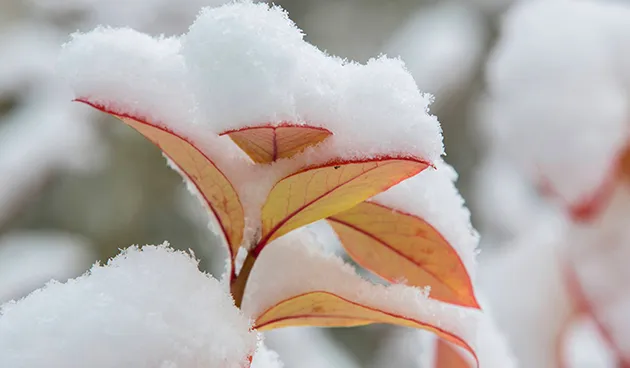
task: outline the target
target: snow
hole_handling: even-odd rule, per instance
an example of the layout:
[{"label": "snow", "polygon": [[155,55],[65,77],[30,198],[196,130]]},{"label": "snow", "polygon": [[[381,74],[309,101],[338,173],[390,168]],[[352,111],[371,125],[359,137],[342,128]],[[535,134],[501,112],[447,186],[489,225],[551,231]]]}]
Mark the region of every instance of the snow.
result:
[{"label": "snow", "polygon": [[[300,84],[307,82],[299,78],[303,72],[299,57],[307,48],[302,39],[303,35],[296,27],[285,12],[278,8],[268,12],[266,4],[253,5],[245,2],[217,8],[204,8],[184,38],[182,53],[188,63],[191,87],[204,103],[200,105],[204,120],[219,132],[238,128],[252,124],[280,121],[295,121],[293,89],[303,88]],[[246,108],[235,108],[235,102]]]},{"label": "snow", "polygon": [[548,181],[564,201],[573,204],[588,199],[612,172],[616,157],[627,144],[630,135],[628,123],[630,116],[627,63],[630,47],[630,8],[619,4],[579,0],[537,1],[522,2],[508,12],[501,29],[501,37],[488,64],[488,84],[493,103],[492,121],[496,132],[496,140],[502,143],[505,154],[513,159],[532,181]]},{"label": "snow", "polygon": [[242,306],[244,313],[255,318],[272,306],[288,298],[313,291],[326,291],[357,303],[395,315],[414,319],[423,323],[433,325],[455,334],[475,347],[478,318],[482,313],[429,299],[426,290],[402,285],[374,285],[358,276],[353,267],[345,263],[338,257],[325,253],[314,237],[305,230],[297,230],[272,242],[260,255],[250,277],[245,293]]},{"label": "snow", "polygon": [[111,28],[99,27],[87,34],[74,33],[71,41],[65,44],[58,63],[58,72],[64,76],[72,87],[77,98],[87,100],[115,112],[121,112],[153,122],[188,122],[193,120],[194,97],[188,90],[184,81],[186,74],[185,61],[179,53],[180,41],[176,38],[155,38],[128,28]]},{"label": "snow", "polygon": [[67,44],[60,61],[60,69],[74,89],[76,94],[117,111],[148,118],[174,129],[194,122],[215,133],[246,127],[286,122],[322,126],[335,133],[310,159],[317,158],[323,162],[335,157],[350,158],[391,155],[415,156],[430,161],[437,159],[443,152],[441,131],[436,118],[428,114],[429,98],[419,92],[413,79],[399,60],[382,57],[361,65],[328,56],[302,40],[303,35],[279,7],[244,1],[202,11],[187,33],[178,38],[152,38],[127,29],[98,28],[86,34],[78,34]]},{"label": "snow", "polygon": [[63,282],[84,272],[95,257],[94,251],[87,240],[79,236],[66,233],[50,231],[13,231],[0,237],[0,303],[19,298],[42,286],[51,279]]},{"label": "snow", "polygon": [[479,238],[478,234],[472,227],[470,220],[470,212],[464,205],[464,201],[454,184],[457,179],[457,173],[451,166],[440,160],[435,163],[437,169],[429,168],[417,175],[400,183],[386,191],[377,195],[370,200],[402,212],[417,216],[423,219],[435,228],[448,242],[458,254],[472,279],[474,279],[476,268],[476,257]]},{"label": "snow", "polygon": [[220,287],[219,282],[198,270],[196,260],[186,253],[171,250],[167,245],[129,248],[103,266],[96,264],[87,274],[64,283],[52,282],[19,301],[5,304],[0,308],[0,366],[13,367],[188,367],[242,367],[256,348],[258,337],[250,328],[249,322],[234,306],[232,299]]},{"label": "snow", "polygon": [[[397,155],[411,155],[432,160],[442,152],[440,129],[436,119],[426,113],[429,100],[418,91],[413,80],[400,61],[384,58],[374,59],[363,65],[328,56],[303,40],[303,34],[280,8],[244,2],[204,10],[183,38],[183,54],[190,68],[191,87],[200,102],[201,120],[218,133],[250,126],[288,122],[326,127],[335,134],[321,150],[331,150],[337,155],[348,158],[390,154]],[[354,134],[360,128],[362,135]]]}]

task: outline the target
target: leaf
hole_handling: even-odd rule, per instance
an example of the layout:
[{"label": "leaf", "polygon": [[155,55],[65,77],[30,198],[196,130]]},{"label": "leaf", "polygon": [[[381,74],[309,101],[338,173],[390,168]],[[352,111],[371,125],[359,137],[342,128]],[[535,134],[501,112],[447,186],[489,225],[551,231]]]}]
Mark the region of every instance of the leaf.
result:
[{"label": "leaf", "polygon": [[470,368],[471,365],[468,362],[457,349],[448,342],[442,339],[438,339],[436,343],[435,362],[435,368]]},{"label": "leaf", "polygon": [[86,100],[77,100],[116,117],[139,132],[156,145],[180,168],[184,176],[190,180],[201,194],[218,221],[228,244],[230,253],[233,260],[242,241],[244,226],[244,212],[237,193],[227,178],[202,151],[197,148],[186,138],[164,128],[125,114],[116,113],[108,110],[102,106],[94,104]]},{"label": "leaf", "polygon": [[430,297],[439,300],[468,307],[480,308],[474,294],[473,286],[469,275],[457,252],[453,248],[435,228],[421,218],[369,201],[360,204],[346,211],[338,213],[327,219],[337,234],[348,253],[357,263],[387,280],[393,282],[404,280],[406,284],[420,287],[431,286]]},{"label": "leaf", "polygon": [[262,231],[261,240],[253,251],[257,255],[267,243],[295,229],[353,207],[359,203],[420,172],[430,165],[422,160],[403,158],[378,158],[364,161],[332,162],[321,166],[304,169],[281,180],[272,188],[262,208]]},{"label": "leaf", "polygon": [[255,163],[270,163],[282,158],[289,158],[301,152],[306,148],[317,144],[329,137],[333,133],[323,128],[301,125],[291,125],[286,124],[278,126],[272,126],[252,127],[225,132],[221,134],[229,136]]},{"label": "leaf", "polygon": [[465,349],[475,356],[474,350],[461,338],[437,327],[420,321],[390,313],[353,302],[331,293],[322,291],[316,291],[303,294],[284,300],[266,311],[256,319],[254,326],[257,330],[262,331],[285,327],[300,326],[341,327],[348,327],[365,325],[373,323],[383,323],[428,330],[445,339]]}]

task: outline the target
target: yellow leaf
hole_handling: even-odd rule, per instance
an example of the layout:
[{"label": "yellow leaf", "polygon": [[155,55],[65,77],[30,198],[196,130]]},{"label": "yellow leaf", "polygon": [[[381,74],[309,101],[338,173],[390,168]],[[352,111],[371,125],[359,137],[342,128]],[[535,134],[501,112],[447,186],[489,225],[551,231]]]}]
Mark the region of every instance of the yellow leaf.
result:
[{"label": "yellow leaf", "polygon": [[318,144],[332,134],[327,129],[302,125],[282,125],[278,126],[271,126],[253,127],[230,131],[220,134],[227,135],[256,163],[270,163],[282,158],[289,158],[309,147]]},{"label": "yellow leaf", "polygon": [[448,342],[442,339],[438,339],[436,347],[435,358],[435,368],[470,368],[471,365],[468,362],[457,349]]},{"label": "yellow leaf", "polygon": [[474,350],[461,338],[438,327],[427,324],[417,320],[400,316],[353,302],[328,292],[314,291],[295,296],[278,303],[263,313],[256,319],[254,326],[257,330],[262,331],[285,327],[298,326],[343,327],[359,326],[374,323],[383,323],[428,330],[440,337],[453,343],[467,350],[476,358]]},{"label": "yellow leaf", "polygon": [[253,251],[255,255],[259,254],[263,247],[273,240],[295,229],[353,207],[359,203],[424,170],[429,164],[421,160],[402,158],[378,158],[364,161],[335,162],[316,167],[304,169],[281,180],[272,188],[262,209],[262,231],[261,240]]},{"label": "yellow leaf", "polygon": [[389,281],[395,282],[404,280],[406,284],[420,287],[431,286],[430,296],[435,299],[468,307],[480,308],[475,297],[472,283],[469,275],[458,254],[437,230],[424,220],[416,216],[397,211],[373,202],[364,202],[346,211],[338,213],[327,219],[338,235],[349,255],[360,265]]},{"label": "yellow leaf", "polygon": [[229,245],[230,254],[234,257],[242,241],[244,226],[244,212],[236,191],[225,176],[208,157],[185,138],[157,125],[123,114],[112,112],[103,107],[84,100],[77,100],[104,112],[111,114],[139,132],[156,145],[178,166],[186,177],[192,182],[203,197],[209,207],[216,217]]}]

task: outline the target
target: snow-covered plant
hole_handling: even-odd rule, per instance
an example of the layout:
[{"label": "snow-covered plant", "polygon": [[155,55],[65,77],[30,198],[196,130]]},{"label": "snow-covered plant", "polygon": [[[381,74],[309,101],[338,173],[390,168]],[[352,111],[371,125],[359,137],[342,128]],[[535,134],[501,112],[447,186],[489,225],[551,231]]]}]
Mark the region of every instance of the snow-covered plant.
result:
[{"label": "snow-covered plant", "polygon": [[[453,184],[456,172],[441,160],[443,145],[438,119],[428,113],[429,98],[420,93],[401,61],[381,57],[362,65],[329,56],[304,41],[302,33],[278,7],[244,1],[202,11],[187,33],[178,37],[152,37],[127,28],[116,29],[100,27],[86,34],[75,34],[61,54],[59,68],[75,91],[77,100],[117,117],[157,145],[212,215],[211,225],[222,238],[229,251],[228,269],[224,278],[236,305],[253,321],[251,328],[261,331],[290,326],[354,326],[383,323],[426,329],[477,357],[477,324],[482,317],[473,286],[477,235],[470,225],[469,213]],[[326,220],[355,262],[394,284],[377,286],[360,278],[350,266],[323,251],[316,238],[305,226],[320,220]]]},{"label": "snow-covered plant", "polygon": [[[562,317],[567,319],[585,315],[593,320],[623,366],[630,365],[630,289],[627,284],[628,276],[627,260],[630,253],[630,192],[628,185],[630,146],[630,8],[626,3],[580,0],[526,1],[511,10],[502,26],[502,35],[488,67],[488,81],[491,98],[494,143],[498,152],[516,168],[518,172],[562,209],[570,221],[558,241],[566,245],[547,255],[556,261],[554,268],[561,271],[563,287],[571,297],[572,316]],[[561,330],[570,324],[564,323],[551,333],[564,337]]]}]

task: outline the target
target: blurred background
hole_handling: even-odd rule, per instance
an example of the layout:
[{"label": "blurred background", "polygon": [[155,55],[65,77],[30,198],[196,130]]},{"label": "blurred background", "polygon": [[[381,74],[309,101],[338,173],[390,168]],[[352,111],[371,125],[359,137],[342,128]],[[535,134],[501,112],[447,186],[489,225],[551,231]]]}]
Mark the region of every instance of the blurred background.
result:
[{"label": "blurred background", "polygon": [[[222,4],[219,0],[0,0],[0,303],[26,295],[52,278],[62,280],[80,275],[98,260],[105,261],[130,244],[157,244],[168,240],[175,248],[192,249],[202,261],[202,267],[218,276],[224,267],[223,255],[213,234],[207,228],[207,218],[201,206],[187,192],[179,175],[167,167],[159,150],[131,129],[72,101],[72,95],[56,77],[54,67],[60,45],[76,30],[88,31],[97,25],[128,26],[148,33],[172,35],[184,33],[202,6]],[[501,34],[501,18],[515,2],[511,0],[287,0],[277,1],[304,32],[308,41],[332,54],[362,62],[382,54],[402,57],[421,90],[436,96],[430,111],[439,117],[444,133],[448,161],[459,173],[458,186],[472,213],[473,224],[482,234],[480,276],[484,297],[524,368],[554,367],[549,361],[550,351],[557,349],[549,326],[561,323],[556,315],[540,320],[546,306],[567,304],[560,293],[554,292],[552,274],[557,265],[538,256],[535,262],[530,254],[552,250],[556,228],[564,221],[555,208],[545,203],[530,184],[492,147],[493,125],[487,123],[492,109],[485,81],[487,63]],[[423,334],[391,327],[373,326],[362,328],[322,330],[309,329],[278,331],[269,335],[269,346],[278,351],[288,368],[333,367],[423,367]],[[614,367],[618,365],[587,325],[574,334],[578,348],[561,349],[575,367]],[[518,255],[505,249],[524,249]]]}]

